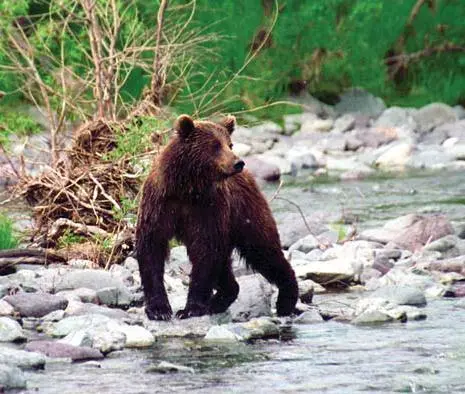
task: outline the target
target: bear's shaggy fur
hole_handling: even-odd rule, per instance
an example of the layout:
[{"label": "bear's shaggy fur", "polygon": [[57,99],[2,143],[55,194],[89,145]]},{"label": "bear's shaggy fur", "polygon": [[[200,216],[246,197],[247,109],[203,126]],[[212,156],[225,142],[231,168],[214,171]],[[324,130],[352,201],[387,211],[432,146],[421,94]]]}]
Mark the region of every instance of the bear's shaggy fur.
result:
[{"label": "bear's shaggy fur", "polygon": [[176,314],[180,318],[223,312],[233,303],[240,291],[232,271],[231,256],[233,249],[237,249],[248,265],[278,287],[277,313],[282,316],[294,313],[298,294],[298,288],[294,272],[282,252],[277,228],[268,205],[251,174],[247,170],[243,171],[244,163],[232,151],[231,135],[235,126],[235,117],[229,116],[218,123],[203,121],[193,121],[188,115],[181,115],[175,123],[176,134],[158,157],[144,186],[136,234],[136,249],[145,296],[147,316],[151,319],[166,320],[171,319],[172,313],[163,281],[165,259],[168,255],[168,241],[174,237],[185,245],[192,264],[191,279],[186,306]]}]

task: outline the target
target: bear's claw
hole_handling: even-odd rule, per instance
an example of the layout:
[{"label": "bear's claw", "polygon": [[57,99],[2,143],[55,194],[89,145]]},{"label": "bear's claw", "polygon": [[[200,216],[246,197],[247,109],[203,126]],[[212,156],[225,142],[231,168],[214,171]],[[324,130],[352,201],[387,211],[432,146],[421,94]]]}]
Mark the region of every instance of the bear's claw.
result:
[{"label": "bear's claw", "polygon": [[205,315],[209,312],[207,307],[202,305],[199,305],[195,304],[195,305],[186,306],[186,308],[178,311],[175,316],[180,319],[184,319],[192,317],[197,317]]},{"label": "bear's claw", "polygon": [[167,321],[171,319],[172,317],[172,311],[170,306],[169,305],[159,306],[147,305],[145,309],[148,319],[153,320],[160,320]]}]

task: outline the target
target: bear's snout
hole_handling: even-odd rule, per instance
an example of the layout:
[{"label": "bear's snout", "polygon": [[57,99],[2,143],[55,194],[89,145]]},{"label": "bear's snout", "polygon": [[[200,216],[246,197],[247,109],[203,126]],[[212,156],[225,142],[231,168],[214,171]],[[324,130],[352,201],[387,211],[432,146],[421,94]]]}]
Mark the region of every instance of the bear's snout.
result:
[{"label": "bear's snout", "polygon": [[237,160],[233,167],[235,171],[240,172],[242,171],[245,165],[245,162],[243,160],[239,159],[238,162]]}]

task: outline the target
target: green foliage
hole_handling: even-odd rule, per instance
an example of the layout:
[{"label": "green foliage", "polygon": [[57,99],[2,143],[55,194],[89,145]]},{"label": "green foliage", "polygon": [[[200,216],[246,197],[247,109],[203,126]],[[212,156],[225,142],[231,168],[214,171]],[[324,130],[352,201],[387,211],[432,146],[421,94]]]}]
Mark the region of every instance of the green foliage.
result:
[{"label": "green foliage", "polygon": [[[178,32],[185,42],[197,42],[194,56],[183,51],[170,59],[166,102],[178,113],[192,113],[202,117],[218,112],[242,112],[259,107],[264,108],[253,113],[260,117],[277,117],[288,112],[295,112],[295,108],[283,105],[267,108],[268,104],[287,96],[290,84],[296,81],[305,81],[309,91],[319,97],[336,95],[349,86],[360,86],[382,97],[390,104],[419,106],[432,101],[441,101],[451,104],[465,101],[465,53],[457,51],[431,53],[410,62],[400,84],[390,77],[385,59],[389,50],[397,50],[408,55],[420,52],[426,48],[437,48],[444,43],[463,46],[465,11],[462,0],[436,0],[425,2],[410,27],[406,25],[417,0],[398,0],[394,3],[386,0],[265,0],[261,1],[213,0],[171,0],[165,20],[167,32]],[[0,5],[0,31],[11,31],[19,17],[29,15],[25,20],[34,23],[35,29],[27,29],[29,39],[40,56],[36,57],[41,75],[49,86],[56,87],[56,71],[60,65],[47,60],[51,54],[57,56],[63,49],[66,64],[76,76],[85,78],[92,66],[90,47],[85,24],[78,21],[84,16],[81,7],[73,8],[74,0],[3,0]],[[120,50],[132,34],[152,45],[154,24],[160,1],[136,0],[132,2],[116,0],[124,18],[116,45]],[[140,65],[140,61],[152,62],[153,50],[143,51],[135,66],[124,66],[120,104],[127,104],[139,99],[151,78],[150,72]],[[125,148],[113,155],[137,154],[132,138],[145,137],[143,130],[134,130],[132,134],[120,137]],[[6,70],[0,72],[0,90],[13,91],[23,82]],[[0,64],[8,64],[9,46],[3,33],[0,37]],[[72,11],[75,18],[70,29],[65,35],[62,30],[64,19]],[[86,89],[75,97],[85,103],[93,94],[92,89]],[[61,104],[57,95],[51,101],[56,108]],[[196,40],[209,34],[217,39]],[[97,4],[103,6],[107,0],[98,0]],[[256,39],[268,37],[267,42]],[[189,27],[182,28],[189,19]],[[114,19],[109,15],[108,24]]]},{"label": "green foliage", "polygon": [[19,242],[13,231],[13,225],[11,220],[6,216],[0,213],[0,250],[4,249],[8,249],[15,248]]},{"label": "green foliage", "polygon": [[58,240],[57,245],[59,249],[72,247],[72,245],[82,243],[86,241],[86,238],[82,236],[75,234],[72,230],[68,229],[66,229],[63,234],[62,234]]},{"label": "green foliage", "polygon": [[138,206],[138,202],[136,199],[124,198],[120,201],[120,210],[113,206],[113,217],[118,221],[129,220],[134,223],[136,222],[136,218]]},{"label": "green foliage", "polygon": [[132,122],[128,128],[117,128],[115,133],[116,143],[116,148],[107,153],[104,159],[112,161],[123,159],[123,158],[130,159],[134,158],[150,150],[154,147],[154,143],[152,141],[152,135],[155,133],[159,134],[168,128],[168,124],[172,124],[166,121],[151,117],[139,117]]},{"label": "green foliage", "polygon": [[4,144],[8,144],[8,136],[12,134],[21,135],[30,135],[38,132],[41,130],[41,126],[29,116],[12,108],[8,106],[9,107],[1,108],[0,106],[0,143]]}]

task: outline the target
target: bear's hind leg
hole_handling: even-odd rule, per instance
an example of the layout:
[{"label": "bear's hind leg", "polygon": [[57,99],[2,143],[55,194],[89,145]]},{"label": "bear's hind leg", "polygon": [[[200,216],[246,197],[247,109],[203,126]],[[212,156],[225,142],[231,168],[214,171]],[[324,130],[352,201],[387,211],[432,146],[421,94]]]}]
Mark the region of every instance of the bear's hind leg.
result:
[{"label": "bear's hind leg", "polygon": [[247,266],[258,272],[266,278],[271,283],[276,285],[279,290],[278,298],[276,306],[278,316],[287,316],[296,313],[296,305],[298,298],[298,287],[294,271],[280,249],[248,246],[240,248],[241,255],[245,258]]},{"label": "bear's hind leg", "polygon": [[220,313],[225,312],[228,308],[236,299],[239,292],[239,286],[236,280],[232,271],[231,265],[231,261],[229,258],[227,264],[223,268],[219,276],[216,294],[212,297],[211,302],[210,310],[212,314]]}]

